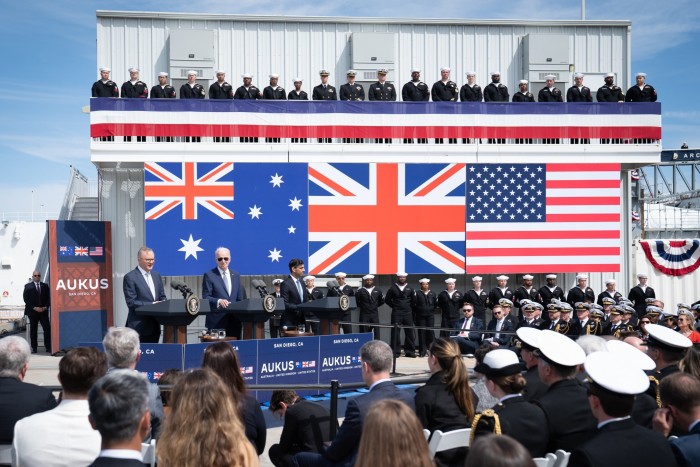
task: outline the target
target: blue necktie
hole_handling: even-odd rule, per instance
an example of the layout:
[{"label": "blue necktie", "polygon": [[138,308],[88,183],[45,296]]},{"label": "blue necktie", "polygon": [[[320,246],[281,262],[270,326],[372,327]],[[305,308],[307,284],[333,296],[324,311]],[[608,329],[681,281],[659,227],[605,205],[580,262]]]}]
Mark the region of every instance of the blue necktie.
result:
[{"label": "blue necktie", "polygon": [[299,293],[300,299],[303,303],[303,293],[301,284],[299,280],[296,281],[297,285],[297,288]]}]

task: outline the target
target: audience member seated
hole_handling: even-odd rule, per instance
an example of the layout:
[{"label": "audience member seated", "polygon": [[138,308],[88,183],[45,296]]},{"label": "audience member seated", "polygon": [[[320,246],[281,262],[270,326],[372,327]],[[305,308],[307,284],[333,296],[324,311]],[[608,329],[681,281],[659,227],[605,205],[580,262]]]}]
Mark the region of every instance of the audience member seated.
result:
[{"label": "audience member seated", "polygon": [[[478,400],[478,403],[476,407],[476,412],[480,412],[489,408],[496,404],[499,401],[489,393],[485,385],[485,379],[483,375],[475,371],[474,375],[475,381],[472,388]],[[475,354],[476,365],[483,363],[486,354],[496,348],[488,342],[484,342],[477,350]]]},{"label": "audience member seated", "polygon": [[532,457],[543,457],[547,452],[548,434],[546,429],[547,421],[542,409],[528,401],[520,394],[527,384],[521,372],[522,367],[515,352],[505,349],[496,349],[485,356],[483,363],[477,366],[475,370],[484,375],[487,388],[492,395],[498,399],[498,403],[493,407],[478,414],[471,425],[472,429],[471,435],[473,439],[492,433],[509,435],[530,451]]},{"label": "audience member seated", "polygon": [[[275,390],[272,394],[270,404],[270,410],[274,415],[284,418],[284,424],[279,443],[272,445],[269,449],[268,454],[271,461],[276,467],[287,467],[292,465],[292,457],[299,452],[321,452],[324,448],[324,443],[331,441],[330,433],[331,417],[329,410],[322,405],[302,399],[294,390]],[[333,423],[337,426],[337,418]]]},{"label": "audience member seated", "polygon": [[540,380],[538,370],[538,359],[535,353],[537,349],[539,336],[542,330],[533,327],[525,326],[520,328],[516,332],[516,346],[520,351],[520,356],[525,366],[525,370],[523,373],[526,383],[526,385],[522,392],[523,397],[529,401],[534,401],[538,399],[547,392],[548,386]]},{"label": "audience member seated", "polygon": [[[111,327],[108,331],[103,340],[103,345],[107,358],[109,368],[108,373],[116,369],[128,369],[136,372],[136,366],[141,356],[139,335],[135,330],[125,327]],[[149,392],[149,406],[151,430],[149,435],[143,440],[147,441],[150,438],[158,438],[162,427],[163,409],[159,388],[156,384],[149,384],[148,388]]]},{"label": "audience member seated", "polygon": [[474,354],[476,350],[479,346],[482,340],[483,335],[479,331],[484,331],[484,324],[481,319],[474,317],[474,305],[465,301],[461,309],[463,316],[457,321],[456,330],[451,337],[459,346],[461,354]]},{"label": "audience member seated", "polygon": [[89,410],[87,399],[88,392],[94,383],[106,373],[107,361],[104,353],[93,347],[78,347],[71,350],[60,360],[58,378],[62,388],[62,396],[59,405],[54,409],[27,417],[17,422],[15,426],[13,444],[13,464],[20,466],[40,466],[71,467],[88,465],[99,455],[101,442],[100,434],[92,428],[88,420]]},{"label": "audience member seated", "polygon": [[231,394],[232,400],[244,426],[245,434],[256,449],[258,455],[263,453],[266,442],[266,423],[260,405],[254,396],[248,392],[245,382],[240,371],[241,366],[236,352],[228,342],[218,342],[208,346],[204,353],[202,367],[211,369],[221,378]]},{"label": "audience member seated", "polygon": [[199,467],[203,466],[224,467],[254,467],[260,464],[252,443],[246,440],[243,426],[238,410],[224,381],[207,367],[186,372],[175,385],[169,402],[171,409],[170,415],[166,418],[162,435],[158,443],[157,450],[158,466],[163,467]]},{"label": "audience member seated", "polygon": [[0,415],[0,444],[12,444],[15,423],[21,419],[34,414],[56,408],[56,399],[48,389],[32,384],[23,382],[28,369],[31,349],[28,342],[20,336],[10,336],[0,339]]},{"label": "audience member seated", "polygon": [[676,373],[665,378],[660,384],[660,395],[663,407],[657,410],[653,422],[654,430],[659,432],[666,436],[670,434],[672,429],[682,435],[670,441],[671,447],[679,467],[688,467],[700,465],[700,381],[695,376],[684,373]]},{"label": "audience member seated", "polygon": [[142,440],[148,437],[151,429],[149,418],[149,382],[143,374],[129,369],[115,369],[97,381],[88,394],[89,420],[93,428],[99,431],[101,438],[101,449],[99,455],[89,467],[143,467],[143,459],[141,453]]},{"label": "audience member seated", "polygon": [[366,415],[372,405],[380,400],[389,399],[404,401],[413,410],[415,406],[412,396],[396,387],[389,377],[393,361],[393,351],[387,343],[377,340],[373,340],[364,344],[360,350],[362,369],[362,378],[365,384],[369,386],[369,392],[350,400],[347,405],[344,420],[335,438],[328,448],[321,453],[300,453],[294,456],[294,466],[298,467],[315,466],[350,466],[354,465]]},{"label": "audience member seated", "polygon": [[474,443],[470,448],[470,452],[464,467],[536,467],[533,459],[527,449],[511,437],[506,435],[486,435],[474,441]]},{"label": "audience member seated", "polygon": [[[182,375],[182,370],[175,368],[165,370],[158,380],[157,384],[159,388],[164,412],[164,417],[167,417],[170,412],[170,396],[172,392],[172,387],[175,385]],[[169,388],[164,388],[164,386],[169,386]]]},{"label": "audience member seated", "polygon": [[[440,338],[433,342],[428,352],[428,363],[431,376],[424,386],[417,389],[415,399],[416,413],[423,427],[431,431],[440,430],[444,432],[467,428],[471,425],[478,399],[469,386],[469,378],[467,369],[462,359],[460,351],[456,343],[450,339]],[[467,451],[466,448],[459,448],[438,453],[435,458],[437,466],[462,465]]]},{"label": "audience member seated", "polygon": [[[433,463],[429,455],[428,445],[422,430],[421,425],[413,410],[401,401],[386,399],[376,403],[371,407],[366,416],[358,451],[358,456],[354,467],[407,467],[432,467]],[[460,465],[464,462],[462,457]]]}]

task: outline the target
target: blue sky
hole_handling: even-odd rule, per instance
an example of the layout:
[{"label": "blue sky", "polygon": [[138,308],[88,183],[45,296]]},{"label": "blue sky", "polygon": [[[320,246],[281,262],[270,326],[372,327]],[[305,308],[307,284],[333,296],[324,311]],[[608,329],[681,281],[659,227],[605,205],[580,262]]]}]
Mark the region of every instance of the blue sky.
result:
[{"label": "blue sky", "polygon": [[[239,1],[219,0],[157,2],[148,0],[132,1],[37,0],[30,2],[5,2],[1,14],[0,42],[4,58],[0,73],[0,175],[0,215],[18,212],[55,213],[60,209],[71,164],[92,180],[96,181],[96,171],[90,161],[88,132],[89,116],[80,109],[89,103],[90,87],[97,77],[95,9],[159,11],[200,12],[242,14],[332,16],[347,15],[342,3],[314,0],[243,0]],[[648,82],[658,90],[663,111],[663,145],[665,149],[678,148],[684,140],[693,148],[700,148],[700,91],[696,81],[700,73],[700,4],[695,0],[676,0],[664,3],[634,0],[586,0],[587,20],[632,20],[632,72],[643,71],[648,72]],[[492,0],[473,0],[469,2],[409,0],[386,0],[363,12],[361,16],[432,18],[499,19],[580,19],[580,2],[576,0],[508,0],[495,7]],[[115,77],[119,85],[122,77]],[[630,83],[621,83],[625,89]]]}]

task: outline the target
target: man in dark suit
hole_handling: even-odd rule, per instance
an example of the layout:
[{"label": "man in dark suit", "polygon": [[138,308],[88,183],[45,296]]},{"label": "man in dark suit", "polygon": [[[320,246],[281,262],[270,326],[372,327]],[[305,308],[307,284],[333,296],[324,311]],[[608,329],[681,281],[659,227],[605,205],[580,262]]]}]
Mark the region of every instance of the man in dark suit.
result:
[{"label": "man in dark suit", "polygon": [[572,467],[601,467],[625,465],[657,465],[671,466],[675,465],[674,457],[668,442],[659,434],[636,424],[630,416],[635,399],[635,395],[644,392],[649,385],[649,380],[642,369],[633,365],[621,365],[618,359],[610,357],[609,352],[594,352],[587,357],[584,366],[589,379],[588,398],[590,408],[598,423],[595,435],[577,447],[573,449],[568,465]]},{"label": "man in dark suit", "polygon": [[459,344],[461,354],[474,354],[481,342],[483,336],[479,331],[484,331],[484,326],[483,321],[478,318],[474,317],[474,305],[466,301],[462,306],[461,310],[464,316],[459,319],[456,326],[456,330],[451,337]]},{"label": "man in dark suit", "polygon": [[31,415],[53,409],[57,405],[54,397],[48,389],[28,383],[23,382],[29,365],[30,353],[30,348],[26,340],[18,336],[10,336],[0,339],[0,415],[0,444],[12,444],[14,428],[17,421]]},{"label": "man in dark suit", "polygon": [[98,380],[88,393],[88,402],[90,411],[89,418],[92,427],[100,432],[102,440],[100,454],[89,467],[143,467],[144,463],[141,454],[141,441],[147,437],[150,430],[149,423],[149,410],[148,381],[143,374],[130,370],[114,370]]},{"label": "man in dark suit", "polygon": [[667,437],[673,428],[680,436],[670,442],[671,447],[679,467],[693,466],[700,465],[700,381],[691,374],[679,372],[669,376],[660,383],[660,396],[663,408],[657,410],[653,420],[653,429]]},{"label": "man in dark suit", "polygon": [[304,275],[305,268],[304,261],[298,258],[292,258],[289,263],[290,274],[282,283],[280,287],[280,292],[285,304],[285,309],[282,315],[281,326],[290,326],[295,327],[300,324],[305,324],[304,314],[297,309],[298,305],[309,300],[304,291],[305,287],[301,280]]},{"label": "man in dark suit", "polygon": [[137,307],[166,300],[165,290],[160,274],[153,270],[155,259],[154,251],[150,247],[143,246],[138,250],[137,259],[138,264],[136,268],[125,275],[123,281],[123,290],[128,310],[126,326],[137,331],[142,343],[159,343],[161,331],[160,325],[154,317],[137,316],[135,312]]},{"label": "man in dark suit", "polygon": [[485,335],[485,341],[489,341],[493,346],[508,346],[512,338],[511,334],[503,334],[502,331],[515,331],[515,328],[511,322],[504,314],[501,304],[497,304],[492,307],[493,319],[488,323],[487,330],[492,332]]},{"label": "man in dark suit", "polygon": [[365,384],[369,386],[369,392],[349,401],[346,409],[344,421],[331,445],[323,453],[299,453],[294,458],[294,466],[299,467],[324,466],[352,466],[356,458],[364,419],[372,404],[380,400],[387,399],[399,400],[407,404],[411,409],[416,410],[413,395],[397,388],[390,379],[390,375],[393,359],[391,346],[382,341],[374,340],[364,344],[359,351],[362,362],[362,377]]},{"label": "man in dark suit", "polygon": [[229,249],[220,247],[215,250],[216,267],[204,274],[202,282],[202,298],[209,301],[210,311],[206,316],[205,325],[207,329],[226,329],[226,335],[241,339],[242,322],[225,309],[232,303],[246,298],[246,294],[241,282],[239,273],[229,268],[231,257]]},{"label": "man in dark suit", "polygon": [[[324,448],[324,443],[331,441],[330,435],[331,417],[329,410],[322,405],[302,399],[294,390],[275,390],[271,396],[270,411],[274,414],[284,418],[284,424],[279,443],[271,446],[268,453],[271,461],[276,467],[287,467],[292,465],[292,457],[299,452],[322,452]],[[337,419],[333,423],[337,426]]]},{"label": "man in dark suit", "polygon": [[40,281],[42,274],[38,271],[34,271],[32,275],[32,281],[24,286],[23,297],[25,305],[25,315],[28,316],[30,323],[30,336],[32,353],[37,353],[38,343],[37,344],[38,324],[41,323],[44,339],[45,351],[51,352],[51,334],[49,317],[50,295],[50,290],[48,284]]}]

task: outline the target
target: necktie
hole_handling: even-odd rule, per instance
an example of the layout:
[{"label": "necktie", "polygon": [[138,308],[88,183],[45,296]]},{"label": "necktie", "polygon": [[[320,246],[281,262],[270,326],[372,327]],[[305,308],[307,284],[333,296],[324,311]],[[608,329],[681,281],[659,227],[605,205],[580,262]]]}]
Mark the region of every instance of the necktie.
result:
[{"label": "necktie", "polygon": [[[496,331],[499,331],[501,330],[502,326],[502,322],[500,319],[496,324]],[[500,333],[498,332],[496,332],[494,336],[494,339],[499,339],[500,335]]]},{"label": "necktie", "polygon": [[40,285],[37,281],[36,284],[36,291],[37,295],[40,299],[41,296],[41,292]]},{"label": "necktie", "polygon": [[231,293],[231,281],[230,276],[228,271],[223,271],[223,276],[228,296],[230,297]]},{"label": "necktie", "polygon": [[145,277],[146,275],[146,281],[148,286],[150,290],[154,301],[157,299],[154,285],[151,274],[150,272],[146,272]]},{"label": "necktie", "polygon": [[301,284],[299,280],[297,280],[296,283],[297,283],[297,287],[300,298],[300,299],[303,303],[303,292]]}]

